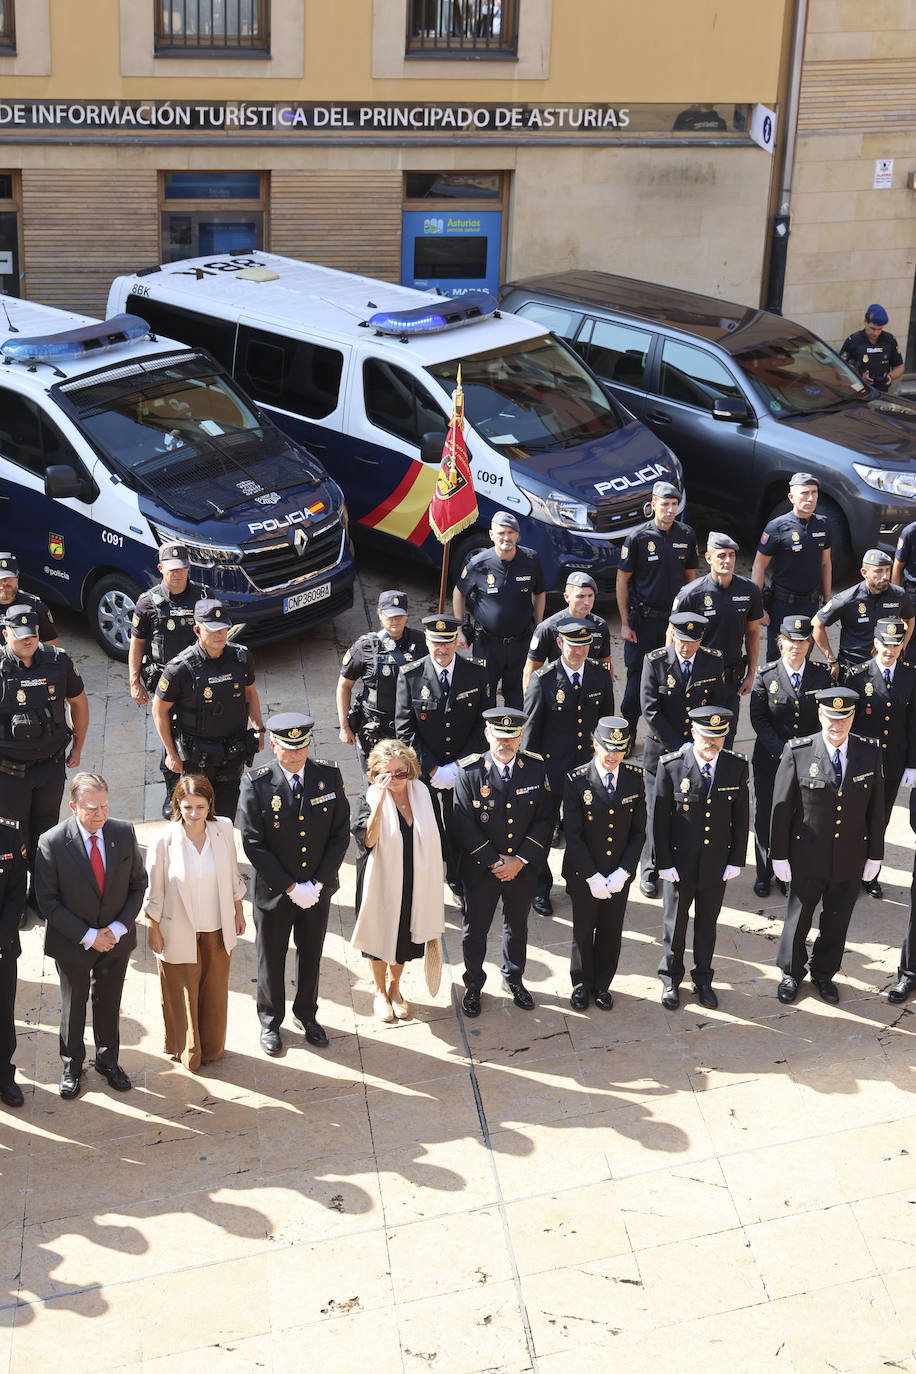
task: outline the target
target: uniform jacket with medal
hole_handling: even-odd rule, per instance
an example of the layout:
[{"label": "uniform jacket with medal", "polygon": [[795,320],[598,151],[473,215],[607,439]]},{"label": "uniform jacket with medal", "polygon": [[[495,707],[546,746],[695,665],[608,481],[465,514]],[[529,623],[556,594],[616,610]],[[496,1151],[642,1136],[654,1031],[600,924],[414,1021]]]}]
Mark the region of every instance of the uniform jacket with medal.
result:
[{"label": "uniform jacket with medal", "polygon": [[624,762],[619,765],[614,798],[610,799],[594,759],[567,774],[563,794],[566,846],[562,869],[564,878],[582,883],[595,873],[607,876],[620,866],[633,876],[636,872],[645,838],[647,821],[644,781],[641,769]]},{"label": "uniform jacket with medal", "polygon": [[700,887],[711,887],[720,884],[725,867],[745,865],[749,825],[749,771],[747,759],[725,748],[718,753],[709,796],[706,781],[691,743],[676,753],[663,756],[659,764],[656,787],[653,831],[657,869],[677,868],[680,881]]},{"label": "uniform jacket with medal", "polygon": [[435,663],[429,656],[402,668],[398,678],[395,721],[397,737],[413,747],[419,758],[423,774],[426,778],[440,765],[457,761],[461,756],[485,747],[483,712],[491,705],[487,672],[481,664],[455,654],[451,685],[446,700]]},{"label": "uniform jacket with medal", "polygon": [[503,782],[500,768],[488,754],[476,754],[461,760],[454,788],[454,824],[461,853],[461,868],[464,873],[477,867],[487,870],[503,855],[517,855],[538,869],[549,848],[554,825],[554,814],[544,761],[536,755],[520,750],[516,756],[509,782]]},{"label": "uniform jacket with medal", "polygon": [[614,713],[613,683],[606,668],[586,658],[580,669],[580,686],[577,693],[561,661],[546,664],[531,675],[525,692],[524,707],[527,718],[522,746],[543,756],[551,786],[559,800],[567,772],[592,754],[592,735],[600,718]]},{"label": "uniform jacket with medal", "polygon": [[853,728],[856,734],[876,740],[882,746],[885,777],[900,776],[905,768],[916,767],[916,668],[897,660],[889,689],[885,682],[882,669],[874,658],[866,663],[849,668],[844,679],[848,686],[859,693]]},{"label": "uniform jacket with medal", "polygon": [[262,910],[273,910],[286,899],[286,891],[293,883],[317,881],[336,891],[339,885],[338,872],[349,844],[349,808],[339,768],[335,764],[310,756],[303,767],[303,793],[298,805],[278,760],[249,770],[243,775],[238,816],[244,850],[255,871],[254,905]]},{"label": "uniform jacket with medal", "polygon": [[723,658],[720,651],[699,646],[693,658],[689,681],[685,684],[679,655],[674,644],[651,651],[644,659],[640,689],[640,710],[646,722],[645,758],[648,767],[664,753],[676,750],[690,738],[689,710],[708,705],[722,705],[724,698]]},{"label": "uniform jacket with medal", "polygon": [[749,704],[751,722],[757,738],[757,743],[772,759],[774,768],[781,755],[785,742],[789,739],[808,735],[818,729],[818,705],[814,694],[831,686],[833,681],[827,664],[805,660],[798,695],[793,688],[789,671],[781,658],[761,667],[757,673]]},{"label": "uniform jacket with medal", "polygon": [[867,859],[881,860],[884,850],[883,778],[880,747],[872,741],[850,734],[842,788],[838,787],[832,761],[832,753],[821,732],[786,743],[775,778],[770,837],[771,860],[789,859],[793,876],[824,879],[835,883],[860,878]]},{"label": "uniform jacket with medal", "polygon": [[17,957],[21,949],[19,938],[19,923],[25,911],[28,872],[26,850],[22,840],[21,826],[17,820],[0,817],[0,957]]}]

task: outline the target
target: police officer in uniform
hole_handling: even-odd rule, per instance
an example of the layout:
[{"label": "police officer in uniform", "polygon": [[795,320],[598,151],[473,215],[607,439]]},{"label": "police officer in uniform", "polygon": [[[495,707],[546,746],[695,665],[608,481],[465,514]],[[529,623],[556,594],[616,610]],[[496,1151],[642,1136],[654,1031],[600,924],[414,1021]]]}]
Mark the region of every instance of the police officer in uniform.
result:
[{"label": "police officer in uniform", "polygon": [[661,480],[654,485],[651,503],[652,518],[634,530],[623,543],[616,580],[616,594],[628,677],[620,712],[629,722],[631,739],[635,739],[642,668],[646,654],[664,644],[669,613],[675,597],[697,574],[698,558],[695,531],[676,519],[680,493],[673,484]]},{"label": "police officer in uniform", "polygon": [[[888,1001],[895,1004],[905,1002],[916,988],[916,854],[914,854],[913,872],[910,895],[910,907],[908,921],[901,949],[898,971],[898,980],[887,992]],[[916,786],[909,795],[909,821],[911,830],[916,831]]]},{"label": "police officer in uniform", "polygon": [[690,710],[707,705],[720,705],[724,696],[724,686],[721,651],[704,647],[700,642],[708,623],[704,617],[690,612],[672,612],[668,619],[673,642],[649,653],[643,663],[640,697],[641,710],[646,723],[643,762],[649,821],[641,863],[640,890],[644,896],[654,898],[657,894],[658,875],[652,844],[651,812],[659,760],[663,754],[677,750],[691,739]]},{"label": "police officer in uniform", "polygon": [[[905,624],[895,617],[879,620],[875,628],[875,656],[865,663],[851,668],[847,675],[847,685],[859,694],[852,728],[856,735],[876,740],[881,747],[884,782],[884,827],[886,832],[900,784],[911,789],[916,781],[916,669],[900,661],[905,634]],[[884,894],[877,875],[864,885],[871,896],[881,900]]]},{"label": "police officer in uniform", "polygon": [[0,1102],[11,1108],[21,1107],[24,1102],[23,1094],[15,1079],[13,1060],[17,1041],[15,1025],[15,1001],[17,982],[17,960],[21,950],[18,929],[25,912],[28,869],[26,849],[22,841],[20,823],[12,818],[0,816]]},{"label": "police officer in uniform", "polygon": [[460,756],[484,746],[483,713],[491,702],[487,668],[475,661],[457,655],[458,617],[437,614],[423,618],[428,653],[425,657],[400,669],[396,692],[396,735],[416,751],[423,777],[430,785],[443,845],[447,881],[455,894],[460,893],[458,849],[452,824],[453,792]]},{"label": "police officer in uniform", "polygon": [[502,970],[504,984],[518,1007],[530,1011],[535,1002],[522,981],[526,962],[528,914],[539,870],[550,843],[554,814],[544,762],[536,755],[519,750],[525,720],[523,711],[502,707],[485,710],[487,752],[461,758],[455,785],[454,825],[461,853],[460,869],[465,895],[462,941],[465,991],[461,1007],[469,1018],[481,1014],[480,993],[486,978],[483,967],[489,930],[500,897],[503,905]]},{"label": "police officer in uniform", "polygon": [[[227,643],[231,620],[229,607],[222,601],[204,598],[196,603],[194,614],[196,643],[165,665],[153,699],[153,720],[165,750],[165,766],[175,775],[185,772],[207,776],[214,788],[216,813],[233,820],[237,809],[241,777],[246,764],[251,764],[263,741],[264,731],[252,657],[245,646]],[[247,729],[249,718],[255,729]]]},{"label": "police officer in uniform", "polygon": [[0,616],[4,615],[12,605],[26,605],[38,616],[38,632],[40,641],[47,647],[56,647],[58,643],[58,633],[51,611],[45,603],[37,596],[19,589],[19,567],[17,557],[12,552],[0,552]]},{"label": "police officer in uniform", "polygon": [[904,588],[911,598],[916,591],[916,520],[904,528],[898,540],[891,572],[891,582]]},{"label": "police officer in uniform", "polygon": [[[892,559],[880,549],[870,549],[864,555],[861,568],[862,580],[853,586],[836,594],[817,613],[813,620],[813,635],[815,643],[825,655],[836,679],[842,671],[858,663],[866,662],[872,656],[876,623],[880,619],[891,617],[903,619],[907,627],[904,649],[912,634],[914,621],[913,603],[904,588],[890,582]],[[837,621],[840,625],[839,651],[837,658],[832,654],[826,628]]]},{"label": "police officer in uniform", "polygon": [[817,905],[820,901],[819,935],[810,958],[810,973],[822,999],[835,1004],[840,998],[833,979],[840,968],[850,919],[863,881],[868,882],[878,873],[883,855],[884,795],[880,746],[850,733],[859,694],[853,689],[833,686],[817,694],[820,732],[787,742],[776,775],[770,834],[770,856],[775,875],[790,886],[787,911],[776,960],[783,974],[777,993],[780,1003],[793,1003],[806,972],[806,941]]},{"label": "police officer in uniform", "polygon": [[[611,715],[614,709],[613,683],[606,669],[588,658],[593,635],[589,622],[568,617],[558,626],[559,659],[538,669],[529,680],[524,699],[524,710],[527,718],[523,738],[523,748],[542,756],[545,762],[552,795],[554,826],[558,820],[566,773],[591,757],[593,734],[600,718]],[[549,858],[545,856],[533,902],[535,911],[543,915],[553,914],[550,896],[552,881]]]},{"label": "police officer in uniform", "polygon": [[882,391],[887,391],[893,381],[903,374],[904,364],[896,338],[883,328],[888,322],[888,315],[884,307],[874,302],[866,309],[864,328],[848,336],[841,347],[840,356],[855,368],[864,381]]},{"label": "police officer in uniform", "polygon": [[662,1005],[671,1010],[679,1006],[679,986],[683,977],[687,922],[692,904],[694,911],[694,966],[690,973],[701,1005],[714,1009],[719,1003],[712,986],[716,925],[727,882],[738,875],[745,861],[749,826],[749,776],[747,759],[723,748],[731,723],[729,711],[709,705],[689,711],[693,742],[660,759],[653,812],[654,845],[660,877],[665,881],[663,904],[663,951],[658,971],[663,985]]},{"label": "police officer in uniform", "polygon": [[734,573],[738,545],[726,534],[712,530],[708,536],[705,557],[710,569],[709,574],[695,580],[677,596],[674,610],[688,610],[705,616],[709,623],[704,636],[704,648],[718,648],[722,652],[725,690],[724,705],[731,714],[730,731],[726,741],[727,747],[733,741],[738,719],[739,698],[751,692],[756,672],[763,607],[761,591],[754,582]]},{"label": "police officer in uniform", "polygon": [[[190,557],[186,546],[177,542],[167,542],[160,547],[158,566],[161,576],[161,582],[138,598],[132,620],[128,664],[131,696],[138,705],[145,705],[149,700],[149,692],[154,690],[164,667],[181,652],[194,644],[194,607],[204,594],[203,589],[189,579]],[[164,755],[160,762],[166,790],[162,813],[167,820],[171,815],[171,797],[178,775],[166,769]]]},{"label": "police officer in uniform", "polygon": [[[532,623],[539,624],[543,618],[546,595],[540,560],[535,552],[518,544],[519,527],[517,518],[509,512],[497,511],[492,518],[490,535],[494,548],[475,553],[463,568],[453,591],[453,612],[460,622],[464,622],[463,633],[465,644],[473,643],[477,658],[486,665],[491,697],[494,701],[500,683],[505,704],[519,709],[522,703],[522,675]],[[474,618],[473,637],[470,632],[469,612]]]},{"label": "police officer in uniform", "polygon": [[[770,521],[762,532],[750,577],[762,591],[765,608],[764,622],[768,627],[766,654],[767,662],[775,661],[779,654],[777,640],[783,620],[790,615],[810,618],[816,612],[822,596],[824,604],[830,600],[832,580],[830,529],[827,519],[815,513],[819,492],[818,479],[807,473],[796,473],[790,478],[788,496],[792,510]],[[771,576],[770,588],[764,591],[764,581],[768,568]]]},{"label": "police officer in uniform", "polygon": [[753,892],[760,897],[768,897],[773,874],[769,858],[769,828],[775,777],[784,746],[788,740],[813,733],[818,727],[816,694],[830,686],[830,671],[826,664],[809,658],[813,642],[811,620],[808,616],[790,615],[783,618],[777,643],[779,658],[759,668],[750,700],[750,718],[756,737],[752,758],[754,789],[756,878]]},{"label": "police officer in uniform", "polygon": [[261,1025],[260,1042],[267,1055],[276,1056],[283,1050],[280,1032],[286,1007],[285,964],[291,933],[297,946],[293,1016],[311,1046],[326,1047],[329,1039],[317,1019],[319,972],[332,895],[339,888],[338,873],[349,843],[349,807],[337,765],[308,755],[315,720],[299,712],[270,716],[267,727],[275,759],[245,772],[239,805],[240,829],[244,850],[255,872],[253,903],[257,956],[257,1011]]},{"label": "police officer in uniform", "polygon": [[543,620],[536,628],[530,643],[521,686],[525,689],[533,672],[548,662],[554,661],[560,656],[556,637],[560,623],[571,618],[587,621],[591,625],[593,635],[589,650],[589,657],[607,668],[613,678],[611,659],[610,631],[606,620],[592,611],[597,591],[597,584],[587,573],[573,571],[567,578],[563,594],[566,607]]},{"label": "police officer in uniform", "polygon": [[646,830],[646,803],[641,769],[623,762],[629,744],[628,725],[624,717],[607,716],[598,721],[593,738],[593,759],[568,773],[563,792],[564,825],[566,845],[562,871],[573,906],[573,934],[570,972],[573,988],[570,1001],[574,1009],[586,1010],[592,995],[597,1007],[610,1010],[613,1004],[610,986],[618,965],[625,911],[631,882],[637,870]]},{"label": "police officer in uniform", "polygon": [[[0,651],[0,814],[20,822],[22,838],[26,846],[29,868],[33,872],[39,837],[58,822],[67,767],[78,767],[89,720],[89,707],[82,678],[68,655],[60,648],[47,646],[39,640],[39,616],[31,605],[10,606],[4,620],[4,646]],[[65,703],[70,703],[70,723],[68,727]]]},{"label": "police officer in uniform", "polygon": [[[407,627],[408,599],[404,591],[390,590],[380,593],[377,612],[382,627],[361,636],[344,654],[337,689],[337,705],[341,742],[355,745],[361,770],[365,779],[368,756],[375,744],[395,735],[395,710],[398,673],[402,666],[426,656],[426,647],[422,631]],[[354,684],[362,678],[362,693],[355,703],[351,701]]]}]

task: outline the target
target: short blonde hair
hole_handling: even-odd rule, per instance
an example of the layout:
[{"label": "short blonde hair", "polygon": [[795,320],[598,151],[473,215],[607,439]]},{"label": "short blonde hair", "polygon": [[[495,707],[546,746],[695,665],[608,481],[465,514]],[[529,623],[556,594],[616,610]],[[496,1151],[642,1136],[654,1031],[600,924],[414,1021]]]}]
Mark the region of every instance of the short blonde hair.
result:
[{"label": "short blonde hair", "polygon": [[420,774],[420,767],[417,755],[412,747],[397,739],[386,739],[378,742],[370,752],[367,763],[367,782],[371,784],[375,782],[381,773],[389,771],[391,763],[398,760],[406,764],[409,780],[416,780]]}]

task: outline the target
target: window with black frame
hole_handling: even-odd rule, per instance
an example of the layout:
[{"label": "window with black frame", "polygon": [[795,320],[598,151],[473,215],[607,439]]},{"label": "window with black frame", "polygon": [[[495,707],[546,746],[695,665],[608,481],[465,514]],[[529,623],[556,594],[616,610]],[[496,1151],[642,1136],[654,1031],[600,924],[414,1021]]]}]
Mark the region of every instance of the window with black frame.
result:
[{"label": "window with black frame", "polygon": [[406,56],[458,58],[480,58],[493,57],[505,60],[517,56],[518,11],[520,0],[407,0],[407,15]]},{"label": "window with black frame", "polygon": [[0,0],[0,52],[5,53],[15,52],[16,45],[15,36],[15,11],[14,0]]},{"label": "window with black frame", "polygon": [[155,0],[155,49],[157,54],[173,56],[186,52],[198,56],[209,54],[223,56],[267,55],[269,51],[269,0]]}]

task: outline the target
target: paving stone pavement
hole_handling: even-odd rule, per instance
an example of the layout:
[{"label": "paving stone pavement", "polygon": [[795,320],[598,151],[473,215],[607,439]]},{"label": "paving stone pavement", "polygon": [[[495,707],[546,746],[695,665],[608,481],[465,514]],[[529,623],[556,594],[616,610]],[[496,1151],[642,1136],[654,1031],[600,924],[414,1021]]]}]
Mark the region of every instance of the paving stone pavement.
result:
[{"label": "paving stone pavement", "polygon": [[[282,1059],[259,1052],[251,926],[232,957],[228,1051],[223,1061],[194,1076],[163,1056],[156,965],[142,934],[124,988],[121,1058],[135,1089],[121,1098],[90,1071],[80,1100],[62,1103],[57,1091],[58,980],[35,927],[24,930],[17,1009],[24,1110],[0,1114],[0,1371],[291,1371],[472,1374],[670,1368],[714,1374],[916,1371],[916,1122],[913,1011],[886,1003],[907,908],[914,842],[899,803],[889,833],[885,902],[862,898],[853,919],[838,1009],[804,991],[793,1007],[778,1004],[773,959],[783,903],[754,898],[752,864],[729,887],[715,958],[721,1009],[706,1013],[690,995],[676,1014],[662,1010],[656,976],[662,904],[631,894],[613,1012],[569,1009],[570,904],[558,885],[553,918],[531,917],[528,973],[537,1008],[519,1012],[499,989],[497,937],[492,939],[482,1018],[467,1023],[459,1012],[460,926],[449,906],[443,987],[430,999],[417,965],[404,977],[414,1016],[393,1026],[374,1022],[367,968],[347,943],[353,924],[353,851],[347,857],[325,947],[320,1012],[331,1046],[313,1052],[288,1020]],[[149,715],[128,699],[126,669],[104,658],[78,617],[62,615],[60,633],[85,675],[93,718],[83,760],[110,780],[113,814],[138,821],[142,839],[156,828],[162,791]],[[366,561],[354,610],[309,635],[256,654],[264,711],[305,706],[319,719],[314,752],[341,761],[352,796],[360,785],[355,759],[337,740],[334,689],[342,650],[373,620],[375,597],[392,565]],[[398,571],[412,598],[412,622],[434,607],[436,578],[420,569]],[[745,706],[737,748],[750,744]]]}]

